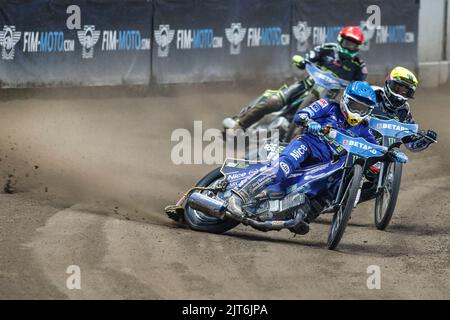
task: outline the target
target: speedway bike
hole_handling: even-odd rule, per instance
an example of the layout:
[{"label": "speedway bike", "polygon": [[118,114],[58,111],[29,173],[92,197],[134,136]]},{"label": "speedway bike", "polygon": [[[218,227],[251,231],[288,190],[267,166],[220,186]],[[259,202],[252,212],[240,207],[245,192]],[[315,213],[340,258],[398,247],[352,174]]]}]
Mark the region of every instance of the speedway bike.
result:
[{"label": "speedway bike", "polygon": [[[342,90],[346,88],[350,82],[345,80],[341,79],[331,72],[327,70],[323,70],[308,59],[304,59],[305,63],[305,69],[309,76],[308,83],[310,83],[310,89],[306,91],[290,104],[286,104],[281,110],[271,113],[267,115],[247,128],[246,131],[250,130],[254,132],[263,131],[269,132],[274,130],[278,130],[278,136],[281,142],[290,142],[297,132],[296,129],[297,127],[293,121],[296,112],[306,107],[315,101],[324,98],[336,98]],[[261,96],[253,101],[240,112],[244,112],[258,104],[262,99],[267,98],[271,95],[276,93],[276,90],[268,90]],[[224,135],[227,128],[232,127],[236,121],[237,117],[223,119],[224,129]]]},{"label": "speedway bike", "polygon": [[[389,224],[394,213],[400,189],[401,180],[402,176],[403,164],[397,162],[386,161],[378,163],[374,168],[376,171],[374,175],[365,175],[361,192],[362,194],[360,202],[364,202],[375,199],[374,216],[374,222],[377,229],[381,230],[385,230]],[[371,129],[379,133],[381,145],[390,148],[400,148],[406,139],[412,136],[418,135],[430,140],[435,143],[437,142],[418,131],[418,124],[407,124],[385,117],[377,116],[369,118],[369,125]]]},{"label": "speedway bike", "polygon": [[311,165],[299,169],[292,173],[286,182],[286,192],[284,196],[274,200],[269,197],[255,198],[243,204],[242,209],[245,215],[239,216],[227,211],[227,200],[231,195],[231,190],[237,186],[242,180],[247,179],[257,174],[270,163],[274,162],[282,148],[274,147],[265,161],[253,161],[242,159],[226,159],[223,165],[207,174],[174,205],[166,207],[165,211],[170,218],[179,221],[184,220],[190,228],[194,230],[215,233],[223,233],[234,228],[241,223],[247,225],[264,232],[274,230],[287,229],[292,232],[301,234],[299,228],[305,221],[312,222],[322,213],[332,213],[333,215],[327,238],[327,247],[332,250],[337,247],[342,238],[353,210],[359,202],[364,172],[370,164],[382,161],[390,161],[394,147],[390,148],[370,143],[360,137],[355,137],[327,126],[322,133],[323,138],[337,146],[335,156],[330,162]]}]

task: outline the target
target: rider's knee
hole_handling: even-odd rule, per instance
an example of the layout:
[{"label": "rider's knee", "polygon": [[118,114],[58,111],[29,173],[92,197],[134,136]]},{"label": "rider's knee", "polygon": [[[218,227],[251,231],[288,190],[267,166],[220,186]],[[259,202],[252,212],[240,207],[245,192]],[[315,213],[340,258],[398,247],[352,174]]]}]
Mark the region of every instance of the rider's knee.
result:
[{"label": "rider's knee", "polygon": [[308,87],[305,82],[306,81],[301,81],[292,85],[287,88],[283,89],[280,93],[285,102],[286,103],[290,103],[304,93],[308,88]]},{"label": "rider's knee", "polygon": [[268,109],[276,111],[277,110],[283,106],[283,101],[279,94],[275,94],[268,97],[266,104]]},{"label": "rider's knee", "polygon": [[309,146],[300,139],[293,141],[284,149],[280,155],[279,160],[280,162],[284,162],[289,165],[290,171],[297,169],[305,160],[309,156],[310,152]]}]

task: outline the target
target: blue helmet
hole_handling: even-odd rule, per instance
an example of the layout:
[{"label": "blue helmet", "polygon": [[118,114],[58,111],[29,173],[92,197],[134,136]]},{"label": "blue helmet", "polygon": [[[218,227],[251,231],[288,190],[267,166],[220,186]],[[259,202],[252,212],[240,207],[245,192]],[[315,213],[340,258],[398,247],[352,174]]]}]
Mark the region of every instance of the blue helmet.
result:
[{"label": "blue helmet", "polygon": [[348,86],[343,93],[340,106],[342,114],[343,114],[349,124],[353,126],[360,124],[371,113],[377,102],[377,100],[375,92],[367,82],[359,81],[355,81]]}]

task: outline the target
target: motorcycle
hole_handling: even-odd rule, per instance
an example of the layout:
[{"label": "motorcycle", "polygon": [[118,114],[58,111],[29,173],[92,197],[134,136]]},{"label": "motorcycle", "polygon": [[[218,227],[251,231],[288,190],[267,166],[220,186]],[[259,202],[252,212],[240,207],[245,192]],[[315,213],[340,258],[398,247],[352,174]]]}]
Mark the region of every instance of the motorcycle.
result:
[{"label": "motorcycle", "polygon": [[[366,177],[361,189],[362,194],[360,203],[375,199],[374,216],[375,227],[380,230],[385,230],[389,224],[394,213],[400,188],[402,174],[403,164],[390,161],[380,162],[378,169],[378,173],[373,177],[368,178]],[[382,119],[378,116],[369,118],[369,126],[381,135],[381,145],[390,148],[398,148],[403,144],[402,140],[412,135],[420,135],[436,143],[436,141],[419,132],[417,124],[405,124],[389,118]]]},{"label": "motorcycle", "polygon": [[[334,98],[339,94],[340,90],[346,88],[350,82],[339,78],[332,73],[321,69],[308,59],[304,59],[305,63],[305,69],[311,80],[311,88],[291,103],[286,105],[280,110],[269,114],[265,116],[260,120],[251,125],[247,130],[262,131],[267,131],[278,130],[278,136],[281,142],[290,142],[295,133],[296,126],[293,120],[296,112],[306,107],[315,101],[322,98]],[[268,90],[261,96],[253,101],[240,112],[245,112],[249,109],[260,103],[262,99],[267,98],[278,91],[273,90]],[[224,135],[227,128],[233,127],[236,122],[237,117],[223,119]]]},{"label": "motorcycle", "polygon": [[241,159],[226,159],[222,167],[214,170],[204,177],[178,201],[176,205],[166,207],[165,211],[169,217],[177,221],[184,220],[190,228],[194,230],[215,233],[223,233],[235,227],[241,223],[262,231],[289,229],[292,232],[302,234],[299,228],[306,221],[313,222],[320,214],[329,213],[334,213],[328,234],[327,247],[334,250],[339,243],[344,233],[352,212],[359,202],[364,170],[370,165],[376,162],[389,160],[391,148],[370,143],[362,138],[347,135],[333,128],[326,127],[323,131],[323,137],[337,146],[337,152],[333,160],[327,163],[314,164],[297,170],[289,177],[286,183],[286,193],[282,198],[272,199],[268,197],[255,198],[243,205],[242,209],[245,214],[241,217],[228,212],[226,200],[231,196],[231,190],[237,186],[241,181],[255,175],[279,155],[280,148],[271,146],[272,150],[265,161],[252,161]]},{"label": "motorcycle", "polygon": [[[305,69],[313,81],[314,84],[308,94],[299,105],[294,114],[298,111],[303,109],[321,98],[328,98],[333,99],[337,97],[342,89],[345,89],[350,83],[350,82],[339,78],[329,71],[322,70],[308,59],[305,59]],[[285,136],[284,136],[282,141],[286,143],[290,142],[294,137],[300,133],[299,128],[294,122],[292,118],[289,127]]]}]

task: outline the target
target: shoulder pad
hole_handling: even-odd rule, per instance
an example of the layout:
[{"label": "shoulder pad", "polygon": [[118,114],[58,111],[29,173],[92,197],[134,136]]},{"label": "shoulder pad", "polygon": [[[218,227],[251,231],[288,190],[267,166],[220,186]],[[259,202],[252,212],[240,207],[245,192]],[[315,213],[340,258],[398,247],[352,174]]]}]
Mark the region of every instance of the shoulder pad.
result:
[{"label": "shoulder pad", "polygon": [[324,47],[319,45],[317,47],[316,45],[313,49],[313,50],[318,51],[319,51]]},{"label": "shoulder pad", "polygon": [[322,46],[323,48],[328,49],[337,49],[338,47],[336,43],[324,43]]},{"label": "shoulder pad", "polygon": [[317,100],[317,103],[321,105],[323,107],[325,107],[331,104],[330,100],[326,98],[322,98],[322,99]]},{"label": "shoulder pad", "polygon": [[326,43],[321,46],[321,49],[329,52],[337,52],[338,48],[336,44],[332,43]]},{"label": "shoulder pad", "polygon": [[313,111],[317,112],[322,109],[325,108],[331,104],[329,100],[327,99],[321,99],[314,102],[310,105],[310,107]]}]

